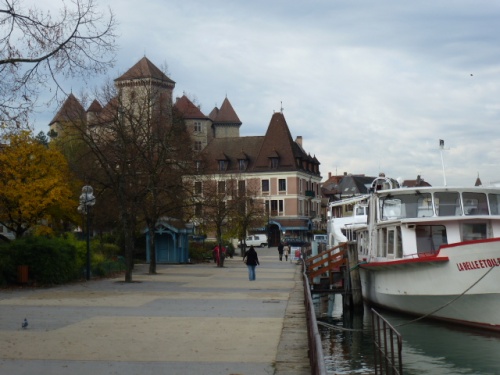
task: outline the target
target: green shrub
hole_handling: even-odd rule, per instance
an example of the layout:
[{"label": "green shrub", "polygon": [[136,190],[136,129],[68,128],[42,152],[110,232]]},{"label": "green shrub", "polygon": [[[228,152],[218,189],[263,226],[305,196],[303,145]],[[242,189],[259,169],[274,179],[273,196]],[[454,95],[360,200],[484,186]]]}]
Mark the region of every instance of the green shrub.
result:
[{"label": "green shrub", "polygon": [[[1,251],[4,255],[9,254],[15,271],[19,265],[25,265],[29,267],[29,279],[41,285],[59,284],[75,280],[79,278],[82,267],[81,259],[78,255],[78,250],[76,246],[66,239],[39,237],[27,237],[13,241],[2,247]],[[8,280],[13,281],[10,276]],[[9,271],[12,275],[12,270]]]},{"label": "green shrub", "polygon": [[206,243],[205,244],[197,242],[190,242],[189,245],[189,257],[192,262],[202,262],[206,260],[207,258],[211,258],[212,256],[212,251],[213,245],[212,247],[208,247]]}]

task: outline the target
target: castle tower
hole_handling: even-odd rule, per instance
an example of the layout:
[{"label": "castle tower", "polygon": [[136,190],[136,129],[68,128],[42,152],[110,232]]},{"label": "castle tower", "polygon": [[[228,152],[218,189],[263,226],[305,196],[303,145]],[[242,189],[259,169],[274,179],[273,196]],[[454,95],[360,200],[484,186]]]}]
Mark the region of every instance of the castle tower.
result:
[{"label": "castle tower", "polygon": [[173,90],[175,86],[175,82],[168,77],[147,58],[143,58],[122,75],[114,81],[119,93],[119,97],[120,105],[128,110],[136,111],[136,117],[146,108],[150,111],[149,116],[158,116],[171,118]]},{"label": "castle tower", "polygon": [[217,138],[240,137],[239,130],[242,123],[238,117],[227,97],[226,97],[223,102],[219,110],[216,106],[209,115],[209,117],[212,121],[213,136]]}]

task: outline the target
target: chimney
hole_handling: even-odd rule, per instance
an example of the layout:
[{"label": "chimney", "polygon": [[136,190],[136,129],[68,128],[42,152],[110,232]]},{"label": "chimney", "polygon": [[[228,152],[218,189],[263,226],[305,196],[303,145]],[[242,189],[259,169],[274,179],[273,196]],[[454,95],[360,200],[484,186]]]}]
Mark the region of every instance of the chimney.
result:
[{"label": "chimney", "polygon": [[297,136],[295,141],[301,148],[302,146],[302,136]]},{"label": "chimney", "polygon": [[328,172],[328,179],[332,178],[331,177],[331,172]]}]

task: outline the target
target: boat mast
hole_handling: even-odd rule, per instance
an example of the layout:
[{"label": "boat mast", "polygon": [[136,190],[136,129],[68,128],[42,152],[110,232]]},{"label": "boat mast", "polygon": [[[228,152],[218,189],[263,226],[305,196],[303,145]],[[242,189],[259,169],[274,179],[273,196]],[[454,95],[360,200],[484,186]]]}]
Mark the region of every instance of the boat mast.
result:
[{"label": "boat mast", "polygon": [[447,186],[445,171],[445,168],[443,156],[443,150],[445,150],[444,145],[444,140],[440,139],[439,141],[440,151],[442,166],[443,176],[444,182],[444,186]]}]

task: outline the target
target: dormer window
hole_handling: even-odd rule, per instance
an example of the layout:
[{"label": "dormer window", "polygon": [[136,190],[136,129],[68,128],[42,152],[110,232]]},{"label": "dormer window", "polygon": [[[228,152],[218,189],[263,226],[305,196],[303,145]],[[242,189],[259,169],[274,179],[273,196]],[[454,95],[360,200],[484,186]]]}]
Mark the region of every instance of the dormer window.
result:
[{"label": "dormer window", "polygon": [[275,157],[271,157],[270,159],[270,163],[271,169],[277,169],[279,165],[279,158]]},{"label": "dormer window", "polygon": [[228,167],[228,163],[229,164],[227,160],[219,160],[218,163],[218,167],[219,171],[226,171]]},{"label": "dormer window", "polygon": [[248,160],[246,159],[240,159],[238,160],[239,164],[239,170],[241,171],[245,171],[247,169],[248,165]]},{"label": "dormer window", "polygon": [[277,169],[279,166],[279,161],[280,157],[276,150],[274,150],[268,157],[271,169]]}]

